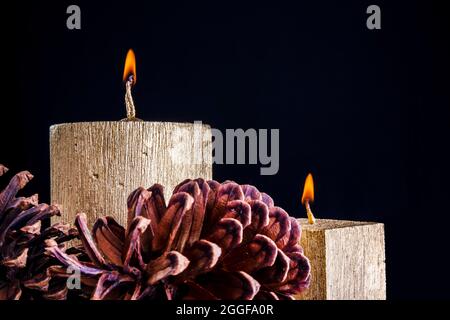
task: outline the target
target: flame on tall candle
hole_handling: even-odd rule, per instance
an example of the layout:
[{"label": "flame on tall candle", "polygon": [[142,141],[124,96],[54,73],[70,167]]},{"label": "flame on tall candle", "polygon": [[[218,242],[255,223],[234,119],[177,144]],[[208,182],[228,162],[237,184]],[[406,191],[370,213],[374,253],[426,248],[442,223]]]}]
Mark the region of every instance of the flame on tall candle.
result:
[{"label": "flame on tall candle", "polygon": [[308,218],[308,220],[310,224],[314,224],[315,223],[315,219],[313,214],[310,208],[310,203],[314,202],[314,183],[313,178],[311,173],[310,172],[306,178],[302,197],[302,204],[305,206]]},{"label": "flame on tall candle", "polygon": [[127,117],[124,121],[143,121],[135,117],[136,113],[133,99],[131,91],[132,86],[136,84],[136,61],[134,51],[130,48],[126,57],[123,75],[123,81],[125,81],[126,85],[125,103],[126,107]]},{"label": "flame on tall candle", "polygon": [[123,75],[123,81],[131,81],[133,85],[136,83],[136,61],[134,51],[131,49],[129,49],[126,57]]}]

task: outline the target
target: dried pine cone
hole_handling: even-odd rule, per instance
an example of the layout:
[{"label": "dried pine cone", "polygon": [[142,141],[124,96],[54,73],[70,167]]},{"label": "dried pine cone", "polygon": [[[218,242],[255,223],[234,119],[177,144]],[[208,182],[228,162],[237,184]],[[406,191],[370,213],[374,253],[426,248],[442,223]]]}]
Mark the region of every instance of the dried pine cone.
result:
[{"label": "dried pine cone", "polygon": [[[29,172],[24,171],[15,175],[6,187],[0,194],[0,300],[41,297],[46,298],[63,298],[66,291],[53,291],[53,286],[50,275],[47,269],[51,267],[52,263],[57,261],[46,254],[45,247],[49,244],[62,246],[63,242],[72,239],[76,236],[76,229],[70,229],[68,225],[56,224],[45,229],[42,224],[44,220],[60,213],[57,206],[50,206],[43,203],[39,204],[37,194],[30,197],[16,197],[17,192],[25,186],[33,177]],[[0,164],[0,176],[7,172],[7,168]]]},{"label": "dried pine cone", "polygon": [[[157,184],[148,189],[139,188],[128,197],[128,226],[126,230],[110,217],[101,218],[94,225],[92,234],[88,231],[85,214],[78,214],[76,224],[86,252],[90,259],[89,263],[82,262],[55,246],[47,249],[55,257],[67,267],[79,268],[84,289],[92,299],[288,299],[309,286],[309,262],[299,245],[301,230],[297,221],[280,208],[275,206],[272,199],[252,186],[246,185],[242,186],[230,181],[220,184],[216,182],[199,179],[185,181],[176,187],[167,207],[163,197],[163,187]],[[66,276],[62,267],[58,274]]]}]

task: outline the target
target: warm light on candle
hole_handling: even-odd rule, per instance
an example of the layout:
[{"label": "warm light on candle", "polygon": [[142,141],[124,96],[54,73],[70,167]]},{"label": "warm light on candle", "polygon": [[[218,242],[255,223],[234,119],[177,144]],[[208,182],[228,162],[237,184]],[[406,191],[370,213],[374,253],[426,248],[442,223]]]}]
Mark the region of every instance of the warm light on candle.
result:
[{"label": "warm light on candle", "polygon": [[306,211],[307,211],[308,221],[311,225],[315,223],[315,219],[313,214],[310,208],[310,203],[314,202],[314,183],[313,178],[311,173],[309,173],[305,181],[305,183],[302,198],[302,204],[305,205]]},{"label": "warm light on candle", "polygon": [[136,61],[134,51],[131,49],[129,49],[126,57],[123,75],[123,81],[131,81],[133,85],[136,83]]}]

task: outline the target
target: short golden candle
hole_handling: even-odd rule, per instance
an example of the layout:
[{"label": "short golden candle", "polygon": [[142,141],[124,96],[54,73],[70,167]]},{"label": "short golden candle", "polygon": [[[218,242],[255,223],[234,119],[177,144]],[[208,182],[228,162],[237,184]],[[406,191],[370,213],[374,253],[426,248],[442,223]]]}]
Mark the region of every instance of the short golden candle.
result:
[{"label": "short golden candle", "polygon": [[304,250],[305,255],[309,258],[311,267],[311,281],[309,289],[297,297],[298,299],[321,300],[386,299],[385,258],[384,227],[383,223],[338,220],[320,219],[315,219],[311,211],[309,204],[314,201],[314,184],[312,174],[307,175],[302,199],[307,211],[308,219],[298,219],[302,227],[301,245]]}]

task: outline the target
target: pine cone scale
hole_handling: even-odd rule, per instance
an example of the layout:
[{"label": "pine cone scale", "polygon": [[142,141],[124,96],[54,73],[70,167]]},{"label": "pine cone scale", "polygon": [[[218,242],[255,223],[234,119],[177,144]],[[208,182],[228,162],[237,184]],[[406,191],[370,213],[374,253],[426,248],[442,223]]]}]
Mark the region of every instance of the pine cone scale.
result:
[{"label": "pine cone scale", "polygon": [[11,180],[6,188],[4,189],[0,195],[0,219],[1,219],[6,207],[14,198],[18,191],[22,189],[33,177],[28,171],[24,171],[15,175]]},{"label": "pine cone scale", "polygon": [[[150,220],[140,216],[138,216],[132,220],[125,242],[123,249],[123,257],[122,255],[123,265],[125,270],[132,270],[135,264],[138,268],[144,268],[145,266],[141,252],[141,244],[140,239],[143,234],[150,224]],[[139,269],[136,269],[137,273]]]},{"label": "pine cone scale", "polygon": [[86,253],[92,261],[97,265],[102,266],[106,266],[105,259],[99,251],[92,237],[87,225],[87,217],[83,212],[77,215],[75,222],[75,226],[77,227],[81,241],[82,241]]},{"label": "pine cone scale", "polygon": [[188,279],[192,279],[200,274],[205,273],[211,270],[217,263],[221,255],[222,251],[220,247],[216,244],[212,242],[205,240],[200,240],[195,242],[191,247],[184,252],[185,255],[190,262],[189,266],[186,269],[178,278],[177,281],[180,282],[186,281]]},{"label": "pine cone scale", "polygon": [[125,229],[118,224],[114,220],[108,217],[98,219],[93,228],[93,236],[96,243],[101,253],[106,257],[108,261],[118,266],[122,266],[122,254],[124,245],[125,237]]},{"label": "pine cone scale", "polygon": [[231,271],[243,271],[250,274],[259,270],[273,265],[277,257],[277,246],[271,239],[263,235],[257,234],[249,243],[241,245],[224,258],[223,265],[224,269]]},{"label": "pine cone scale", "polygon": [[184,256],[180,253],[176,251],[171,251],[165,253],[161,256],[154,260],[148,263],[146,270],[150,276],[146,282],[150,285],[154,285],[161,280],[166,278],[169,276],[173,276],[177,275],[181,273],[186,269],[189,264],[189,260]]},{"label": "pine cone scale", "polygon": [[153,251],[166,251],[170,250],[179,230],[182,221],[187,211],[191,209],[193,203],[193,199],[188,193],[181,192],[172,196],[166,211],[166,214],[162,217],[155,233],[155,236],[152,243]]}]

